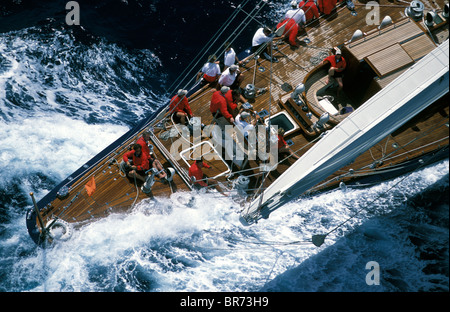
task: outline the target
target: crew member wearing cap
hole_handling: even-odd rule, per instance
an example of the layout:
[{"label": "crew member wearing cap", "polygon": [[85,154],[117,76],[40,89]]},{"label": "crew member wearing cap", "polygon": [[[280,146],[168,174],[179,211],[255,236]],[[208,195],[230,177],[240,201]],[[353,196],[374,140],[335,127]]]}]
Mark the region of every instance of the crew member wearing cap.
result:
[{"label": "crew member wearing cap", "polygon": [[157,176],[161,179],[165,179],[167,176],[166,172],[163,169],[163,167],[160,162],[156,158],[152,157],[152,154],[149,147],[150,138],[151,132],[147,131],[143,133],[143,134],[136,142],[137,145],[138,143],[141,147],[142,153],[145,157],[147,157],[149,165],[149,169],[151,167],[155,168],[160,172]]},{"label": "crew member wearing cap", "polygon": [[298,24],[301,26],[306,24],[306,18],[304,10],[298,4],[296,0],[295,0],[291,2],[291,5],[292,9],[288,10],[285,15],[284,19],[292,19]]},{"label": "crew member wearing cap", "polygon": [[329,56],[322,61],[322,64],[325,64],[326,62],[330,63],[330,67],[329,69],[326,83],[328,84],[330,81],[329,77],[333,77],[338,83],[339,85],[338,92],[337,90],[338,96],[343,87],[343,71],[345,70],[346,66],[346,62],[344,58],[341,54],[341,50],[338,48],[334,48],[336,52],[335,51],[335,55],[333,55]]},{"label": "crew member wearing cap", "polygon": [[210,55],[208,58],[208,62],[204,64],[204,65],[201,70],[197,75],[196,80],[200,79],[201,77],[204,84],[209,83],[213,83],[217,81],[220,76],[221,72],[218,62],[216,62],[217,58],[215,55]]},{"label": "crew member wearing cap", "polygon": [[193,115],[193,114],[190,107],[187,96],[186,97],[187,91],[185,90],[180,89],[175,96],[171,99],[169,108],[169,112],[173,115],[175,123],[176,122],[180,121],[182,125],[186,124],[186,116],[192,119]]},{"label": "crew member wearing cap", "polygon": [[210,110],[213,116],[217,119],[221,118],[222,117],[229,121],[230,123],[234,123],[234,119],[233,117],[228,110],[227,103],[227,99],[226,101],[225,95],[230,89],[229,87],[225,86],[223,86],[220,91],[215,91],[212,96],[210,106]]},{"label": "crew member wearing cap", "polygon": [[221,75],[218,81],[219,87],[218,89],[223,86],[227,86],[231,89],[233,90],[239,88],[240,84],[242,81],[243,77],[240,72],[239,69],[238,65],[232,65],[224,71]]},{"label": "crew member wearing cap", "polygon": [[260,117],[257,115],[255,115],[256,118],[252,121],[250,117],[252,117],[250,113],[244,110],[239,114],[236,117],[236,125],[241,128],[241,130],[245,138],[246,137],[247,138],[250,132],[254,130],[258,118]]},{"label": "crew member wearing cap", "polygon": [[305,13],[306,21],[308,22],[314,19],[318,19],[319,17],[319,11],[316,5],[313,0],[308,0],[304,1],[301,1],[298,6],[303,9],[303,10]]}]

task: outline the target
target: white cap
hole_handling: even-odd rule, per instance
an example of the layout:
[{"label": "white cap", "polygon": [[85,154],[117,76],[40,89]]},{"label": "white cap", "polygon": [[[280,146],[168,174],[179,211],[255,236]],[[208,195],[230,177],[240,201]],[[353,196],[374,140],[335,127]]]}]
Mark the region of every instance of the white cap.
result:
[{"label": "white cap", "polygon": [[337,55],[339,55],[337,54],[342,55],[341,50],[339,48],[335,48],[335,54]]},{"label": "white cap", "polygon": [[181,97],[182,96],[186,95],[188,91],[187,90],[179,89],[177,93],[177,95]]},{"label": "white cap", "polygon": [[231,65],[229,69],[231,70],[229,71],[234,71],[238,69],[238,66],[236,65]]},{"label": "white cap", "polygon": [[222,85],[221,90],[222,93],[226,93],[231,89],[227,86],[223,86]]},{"label": "white cap", "polygon": [[246,118],[250,117],[250,113],[249,113],[245,111],[241,113],[241,118],[245,119]]},{"label": "white cap", "polygon": [[294,1],[291,1],[291,5],[294,9],[295,8],[299,5],[298,4],[296,0],[292,0]]}]

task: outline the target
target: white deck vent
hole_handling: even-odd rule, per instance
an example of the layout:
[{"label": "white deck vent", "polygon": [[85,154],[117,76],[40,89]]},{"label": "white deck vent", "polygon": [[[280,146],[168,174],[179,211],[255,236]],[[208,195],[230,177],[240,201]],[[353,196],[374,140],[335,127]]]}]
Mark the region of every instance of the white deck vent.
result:
[{"label": "white deck vent", "polygon": [[437,15],[436,14],[435,12],[429,11],[431,12],[427,12],[425,20],[425,25],[428,27],[432,27],[434,24],[435,19]]},{"label": "white deck vent", "polygon": [[378,29],[381,29],[391,24],[392,24],[392,20],[390,16],[385,16],[378,27]]}]

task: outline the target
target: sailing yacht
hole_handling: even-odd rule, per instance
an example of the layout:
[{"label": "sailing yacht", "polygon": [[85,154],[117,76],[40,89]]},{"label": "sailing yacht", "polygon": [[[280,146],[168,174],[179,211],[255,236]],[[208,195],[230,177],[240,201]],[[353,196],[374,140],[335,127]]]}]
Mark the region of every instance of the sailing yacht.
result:
[{"label": "sailing yacht", "polygon": [[[338,187],[364,187],[397,176],[448,156],[449,113],[448,102],[449,79],[448,30],[448,4],[441,0],[424,5],[421,1],[394,4],[381,0],[378,13],[384,17],[380,25],[367,25],[365,3],[351,1],[339,3],[331,13],[309,22],[297,34],[298,48],[292,47],[284,35],[288,30],[284,25],[275,30],[266,47],[271,55],[247,50],[240,55],[240,96],[236,103],[240,112],[248,112],[254,133],[246,135],[236,124],[211,113],[210,106],[213,94],[222,90],[217,84],[194,81],[207,55],[224,53],[219,51],[206,51],[175,85],[173,95],[178,89],[185,90],[193,116],[184,124],[175,118],[168,105],[144,120],[89,161],[37,202],[32,194],[33,204],[26,217],[29,234],[37,244],[68,239],[75,229],[116,212],[127,213],[136,204],[144,200],[168,197],[177,192],[196,192],[198,181],[189,174],[189,170],[199,158],[210,168],[203,171],[213,193],[217,185],[223,195],[233,198],[242,224],[249,225],[269,217],[272,212],[300,196]],[[146,171],[146,181],[142,182],[124,173],[123,157],[144,134],[148,135],[148,146],[153,159],[159,160],[167,177],[159,180],[160,171],[153,169]],[[250,7],[246,2],[238,6],[225,27],[236,19],[242,18],[242,27],[261,28],[256,17],[267,1],[261,1],[260,5]],[[342,78],[343,86],[329,74],[329,65],[322,60],[339,51],[347,63]],[[279,147],[278,131],[282,127],[284,132],[283,151]]]}]

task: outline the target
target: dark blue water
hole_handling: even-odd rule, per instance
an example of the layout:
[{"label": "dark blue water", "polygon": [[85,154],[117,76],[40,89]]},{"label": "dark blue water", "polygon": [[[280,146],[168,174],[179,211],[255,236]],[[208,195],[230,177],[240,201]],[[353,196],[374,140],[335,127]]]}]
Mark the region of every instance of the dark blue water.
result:
[{"label": "dark blue water", "polygon": [[[46,250],[38,249],[29,237],[25,225],[25,213],[31,204],[29,192],[34,192],[39,199],[80,166],[167,101],[177,86],[173,84],[236,8],[240,1],[157,1],[129,0],[78,1],[81,8],[81,26],[67,26],[64,21],[66,1],[26,1],[2,0],[0,8],[0,159],[3,165],[0,169],[0,292],[38,291],[385,291],[448,291],[448,171],[448,160],[442,161],[401,178],[364,190],[335,191],[289,203],[255,226],[245,228],[241,226],[232,201],[212,194],[175,194],[169,199],[140,203],[129,215],[115,215],[89,225],[76,232],[71,240]],[[267,1],[257,18],[270,26],[288,6],[289,1]],[[362,207],[362,212],[329,236],[320,249],[306,242],[314,234],[326,233]],[[370,261],[379,262],[381,283],[377,286],[367,285],[365,264]],[[257,25],[254,21],[233,43],[237,51],[247,49]],[[249,1],[247,9],[251,10],[260,1]],[[219,48],[224,40],[218,40],[211,48]]]}]

